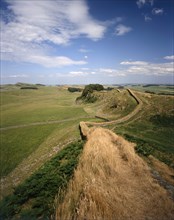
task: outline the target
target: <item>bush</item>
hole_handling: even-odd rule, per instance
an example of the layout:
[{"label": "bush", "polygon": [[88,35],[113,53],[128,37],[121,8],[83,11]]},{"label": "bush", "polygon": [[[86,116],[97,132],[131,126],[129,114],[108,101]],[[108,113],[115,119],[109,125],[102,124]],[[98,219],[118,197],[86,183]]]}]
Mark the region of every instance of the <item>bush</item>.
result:
[{"label": "bush", "polygon": [[73,87],[69,87],[68,90],[70,92],[81,92],[82,90],[83,89]]},{"label": "bush", "polygon": [[113,87],[108,87],[104,90],[110,91],[114,89]]},{"label": "bush", "polygon": [[99,91],[104,90],[104,89],[103,85],[97,84],[90,84],[86,86],[85,87],[83,91],[81,96],[76,99],[76,101],[80,99],[81,99],[87,102],[92,103],[96,101],[97,99],[93,94],[92,95],[93,91]]},{"label": "bush", "polygon": [[38,88],[34,86],[24,86],[19,89],[32,89],[37,90]]}]

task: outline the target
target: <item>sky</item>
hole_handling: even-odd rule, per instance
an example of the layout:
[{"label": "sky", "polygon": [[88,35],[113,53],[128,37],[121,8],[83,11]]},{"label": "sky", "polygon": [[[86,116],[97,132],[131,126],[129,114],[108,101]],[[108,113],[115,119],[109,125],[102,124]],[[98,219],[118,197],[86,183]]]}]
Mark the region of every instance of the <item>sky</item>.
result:
[{"label": "sky", "polygon": [[123,84],[127,83],[144,84],[174,84],[174,0],[1,0],[1,15],[0,19],[1,35],[0,41],[1,51],[0,61],[1,67],[1,84],[11,84],[19,82],[36,83],[40,83],[49,85],[98,83],[105,84]]}]

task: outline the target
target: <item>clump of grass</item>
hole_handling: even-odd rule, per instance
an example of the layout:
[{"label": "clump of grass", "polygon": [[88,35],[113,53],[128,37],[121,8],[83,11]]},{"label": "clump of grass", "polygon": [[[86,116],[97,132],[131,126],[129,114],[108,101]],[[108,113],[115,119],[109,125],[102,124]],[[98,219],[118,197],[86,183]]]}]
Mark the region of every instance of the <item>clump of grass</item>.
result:
[{"label": "clump of grass", "polygon": [[36,218],[48,219],[54,213],[53,204],[55,196],[59,190],[66,187],[68,182],[72,176],[74,169],[77,165],[79,156],[82,150],[83,146],[83,142],[79,141],[70,144],[59,152],[55,157],[48,162],[29,178],[17,187],[14,189],[14,193],[8,196],[3,199],[0,205],[0,218],[3,219],[21,218],[22,219],[38,219]]}]

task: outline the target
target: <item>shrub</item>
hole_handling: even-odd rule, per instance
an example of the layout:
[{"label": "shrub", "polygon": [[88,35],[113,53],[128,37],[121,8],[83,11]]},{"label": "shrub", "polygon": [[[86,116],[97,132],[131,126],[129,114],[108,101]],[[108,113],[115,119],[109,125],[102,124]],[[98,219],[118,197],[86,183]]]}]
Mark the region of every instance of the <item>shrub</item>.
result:
[{"label": "shrub", "polygon": [[83,91],[81,96],[76,99],[77,102],[79,99],[82,99],[87,102],[92,103],[96,101],[98,99],[92,94],[94,90],[95,91],[99,91],[104,90],[104,89],[103,85],[97,84],[90,84],[86,86],[85,87]]},{"label": "shrub", "polygon": [[35,86],[24,86],[19,89],[32,89],[36,90],[39,89]]},{"label": "shrub", "polygon": [[73,87],[69,87],[68,90],[70,92],[81,92],[82,90],[83,89]]}]

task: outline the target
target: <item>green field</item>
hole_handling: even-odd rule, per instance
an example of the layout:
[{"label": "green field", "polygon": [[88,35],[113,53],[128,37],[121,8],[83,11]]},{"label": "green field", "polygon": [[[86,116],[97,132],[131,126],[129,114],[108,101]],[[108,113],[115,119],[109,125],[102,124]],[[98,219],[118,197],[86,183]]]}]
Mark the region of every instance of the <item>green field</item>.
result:
[{"label": "green field", "polygon": [[[7,130],[1,130],[1,158],[0,162],[1,168],[1,177],[8,174],[13,169],[25,158],[26,158],[32,153],[52,135],[56,131],[62,132],[65,136],[61,141],[71,138],[77,137],[76,128],[73,133],[71,128],[81,120],[77,118],[82,118],[88,116],[86,112],[84,111],[82,106],[75,105],[75,100],[78,94],[69,93],[69,92],[63,89],[59,89],[56,87],[41,87],[37,90],[21,90],[18,88],[1,92],[1,128],[7,128]],[[53,141],[54,137],[58,142],[60,137],[62,138],[60,133],[57,139],[57,135],[56,132],[52,138],[52,144],[58,144]],[[31,123],[39,123],[44,121],[46,125],[34,125]],[[60,122],[65,119],[69,119],[73,121],[71,121],[62,123]],[[53,122],[55,121],[61,121],[54,124],[46,124],[48,122]],[[16,128],[10,128],[10,126],[16,126]],[[24,125],[27,127],[20,127],[20,125]]]},{"label": "green field", "polygon": [[88,115],[86,113],[81,106],[75,105],[75,100],[78,94],[70,93],[66,90],[55,87],[41,87],[37,90],[22,90],[18,89],[10,91],[5,91],[1,93],[1,127],[14,126],[14,125],[27,124],[37,122],[50,121],[68,119],[75,117],[83,117]]},{"label": "green field", "polygon": [[142,91],[144,92],[157,94],[168,95],[174,95],[174,86],[170,85],[133,85],[135,86],[131,86],[130,88],[138,91]]}]

